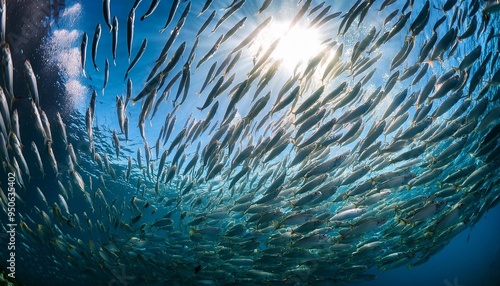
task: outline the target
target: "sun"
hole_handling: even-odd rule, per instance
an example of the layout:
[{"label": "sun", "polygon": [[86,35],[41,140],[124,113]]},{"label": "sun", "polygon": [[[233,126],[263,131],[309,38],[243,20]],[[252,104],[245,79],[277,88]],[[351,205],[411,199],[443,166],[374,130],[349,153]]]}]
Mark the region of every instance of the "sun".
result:
[{"label": "sun", "polygon": [[258,57],[260,53],[265,52],[269,46],[277,40],[280,40],[271,55],[274,59],[282,61],[282,65],[288,70],[292,71],[298,67],[307,64],[308,61],[314,57],[324,48],[320,40],[320,34],[317,29],[296,25],[290,29],[289,27],[289,23],[280,23],[273,23],[260,33],[250,48],[250,52],[253,56]]}]

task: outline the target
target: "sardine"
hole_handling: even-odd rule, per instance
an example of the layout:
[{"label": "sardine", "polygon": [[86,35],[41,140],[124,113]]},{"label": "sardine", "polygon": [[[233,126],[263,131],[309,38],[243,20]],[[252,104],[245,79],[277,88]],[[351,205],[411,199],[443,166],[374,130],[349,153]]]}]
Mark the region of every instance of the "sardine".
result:
[{"label": "sardine", "polygon": [[101,27],[100,23],[98,23],[95,30],[92,46],[92,58],[94,66],[97,72],[99,72],[98,65],[97,67],[96,61],[97,51],[99,42],[101,35]]}]

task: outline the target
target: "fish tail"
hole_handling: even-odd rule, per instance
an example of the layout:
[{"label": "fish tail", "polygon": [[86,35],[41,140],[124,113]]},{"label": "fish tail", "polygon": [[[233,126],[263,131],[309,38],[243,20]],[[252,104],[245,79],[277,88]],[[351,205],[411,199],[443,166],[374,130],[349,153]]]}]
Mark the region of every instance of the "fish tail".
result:
[{"label": "fish tail", "polygon": [[444,182],[439,181],[438,180],[438,185],[441,190],[443,183]]},{"label": "fish tail", "polygon": [[[282,223],[283,222],[280,222],[276,223],[276,224],[274,228],[276,230],[280,228]],[[292,231],[293,233],[293,230]]]},{"label": "fish tail", "polygon": [[295,147],[301,149],[299,148],[303,148],[301,147],[303,146],[297,145],[297,138],[290,138],[290,141]]},{"label": "fish tail", "polygon": [[343,241],[341,240],[345,239],[346,235],[345,237],[345,234],[341,233],[338,234],[340,234],[340,238],[339,241]]},{"label": "fish tail", "polygon": [[192,227],[190,227],[189,235],[191,236],[195,234],[196,233],[196,229]]},{"label": "fish tail", "polygon": [[433,60],[429,59],[425,61],[422,63],[426,63],[431,67],[429,68],[433,68],[434,63]]},{"label": "fish tail", "polygon": [[398,205],[397,204],[394,208],[394,211],[397,212],[400,210],[400,206]]},{"label": "fish tail", "polygon": [[399,217],[396,219],[401,222],[405,226],[411,223],[406,219]]}]

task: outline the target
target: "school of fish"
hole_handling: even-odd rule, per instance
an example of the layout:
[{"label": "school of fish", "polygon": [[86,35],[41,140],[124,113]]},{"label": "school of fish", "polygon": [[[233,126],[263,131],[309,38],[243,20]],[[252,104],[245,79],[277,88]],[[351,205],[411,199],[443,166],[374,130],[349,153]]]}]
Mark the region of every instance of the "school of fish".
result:
[{"label": "school of fish", "polygon": [[[159,285],[340,285],[376,279],[374,268],[386,269],[423,264],[463,230],[472,226],[500,201],[498,166],[500,158],[500,44],[498,23],[499,1],[428,1],[367,0],[347,1],[211,1],[102,1],[102,17],[93,30],[81,32],[78,45],[81,77],[94,87],[84,111],[69,115],[62,109],[49,118],[44,110],[37,84],[45,78],[26,59],[23,71],[14,70],[5,24],[6,0],[0,1],[1,74],[0,111],[1,209],[7,216],[7,173],[16,174],[17,204],[27,209],[18,215],[19,265],[36,265],[25,280],[83,285],[109,283]],[[274,12],[281,7],[288,8],[285,23],[290,31],[297,27],[320,30],[321,51],[288,70],[282,57],[273,52],[283,38],[267,38],[265,46],[258,42],[283,15]],[[103,127],[98,115],[111,113],[114,121]],[[139,23],[151,37],[137,39]],[[19,84],[25,85],[30,94],[13,94]],[[42,179],[53,183],[51,188],[33,183]],[[14,82],[14,73],[24,73],[23,82]],[[102,104],[103,98],[112,98],[116,105]],[[105,37],[110,39],[111,47],[102,45]],[[126,72],[114,66],[127,63]],[[112,86],[124,89],[111,95]],[[125,7],[127,16],[114,12]],[[25,132],[36,139],[27,142]]]}]

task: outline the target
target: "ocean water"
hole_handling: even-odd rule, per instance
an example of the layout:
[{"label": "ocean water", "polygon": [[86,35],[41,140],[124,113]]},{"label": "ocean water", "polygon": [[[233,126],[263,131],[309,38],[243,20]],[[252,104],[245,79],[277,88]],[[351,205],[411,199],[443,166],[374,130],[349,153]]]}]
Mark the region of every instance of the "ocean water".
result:
[{"label": "ocean water", "polygon": [[[29,167],[29,176],[23,168],[11,135],[17,128],[6,126],[7,157],[2,154],[2,231],[0,251],[4,276],[10,272],[7,200],[9,173],[14,173],[17,194],[15,212],[15,282],[27,285],[358,285],[498,285],[500,252],[498,168],[498,112],[500,99],[498,13],[487,13],[485,1],[457,2],[431,1],[427,18],[418,14],[426,9],[424,1],[395,1],[382,9],[383,1],[274,1],[260,13],[263,1],[215,1],[200,15],[206,1],[161,1],[151,15],[141,20],[154,1],[110,1],[110,24],[116,15],[119,24],[115,64],[113,60],[112,33],[105,20],[102,1],[6,1],[6,39],[13,62],[13,93],[16,98],[8,110],[18,112],[21,152]],[[143,139],[139,118],[152,92],[136,102],[130,100],[122,113],[129,121],[127,132],[122,132],[117,113],[117,98],[126,99],[128,79],[132,82],[131,99],[148,90],[158,90],[150,111],[145,115]],[[24,65],[28,59],[36,76],[40,100],[36,110],[46,113],[53,138],[37,129]],[[175,25],[182,25],[156,74],[164,83],[150,87],[148,77],[166,44],[175,32]],[[131,54],[127,50],[127,21],[133,5],[137,4]],[[10,99],[6,53],[2,51],[2,87]],[[59,112],[76,156],[73,160],[56,120]],[[97,23],[102,27],[95,58],[99,71],[93,65],[93,43]],[[146,38],[146,51],[124,79],[125,73]],[[30,150],[33,141],[43,161],[44,174],[40,171]],[[81,44],[84,33],[88,35],[84,76],[81,63]],[[87,119],[93,91],[96,95],[90,135]],[[436,41],[428,55],[419,60],[423,47],[436,35]],[[446,100],[458,98],[446,112],[433,116]],[[360,211],[346,219],[332,219],[335,215],[354,208]],[[227,85],[202,109],[208,97],[215,92],[219,80]],[[296,89],[294,99],[280,110],[275,107]],[[162,33],[174,2],[180,2],[172,20]],[[469,63],[462,61],[478,46],[481,53]],[[306,218],[292,223],[286,218],[300,213]],[[197,33],[213,12],[215,17],[197,37]],[[338,160],[325,169],[313,169],[334,158]],[[57,163],[56,172],[51,168],[50,147]],[[109,61],[109,78],[105,87],[105,61]],[[471,168],[453,179],[447,177],[464,168]],[[448,41],[442,41],[454,28],[457,32]],[[472,86],[481,67],[485,74]],[[322,136],[314,137],[329,124],[333,124]],[[331,92],[344,84],[346,88],[332,96]],[[384,131],[370,137],[381,123]],[[367,190],[352,194],[363,183]],[[427,108],[428,114],[417,119],[418,113]],[[402,75],[412,68],[416,70],[405,79]],[[463,35],[477,22],[471,36]],[[385,34],[391,38],[374,46]],[[235,162],[244,149],[250,153]],[[242,97],[230,108],[241,90]],[[229,16],[214,29],[223,15]],[[202,89],[207,76],[213,79]],[[308,102],[321,89],[318,99]],[[417,20],[424,22],[414,31]],[[387,131],[398,119],[400,124]],[[274,42],[277,48],[267,54]],[[409,133],[422,125],[420,132]],[[426,87],[433,89],[424,97]],[[212,109],[214,117],[206,119]]]}]

